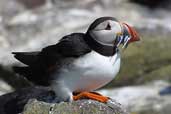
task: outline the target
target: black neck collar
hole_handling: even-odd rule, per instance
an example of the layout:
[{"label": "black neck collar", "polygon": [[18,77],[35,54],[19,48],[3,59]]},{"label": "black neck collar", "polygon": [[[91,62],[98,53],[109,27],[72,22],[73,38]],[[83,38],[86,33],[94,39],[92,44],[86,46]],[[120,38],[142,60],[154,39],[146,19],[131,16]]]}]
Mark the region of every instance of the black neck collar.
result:
[{"label": "black neck collar", "polygon": [[84,39],[89,46],[91,48],[95,51],[105,56],[112,56],[118,51],[117,47],[113,46],[104,45],[94,40],[88,32],[87,32]]}]

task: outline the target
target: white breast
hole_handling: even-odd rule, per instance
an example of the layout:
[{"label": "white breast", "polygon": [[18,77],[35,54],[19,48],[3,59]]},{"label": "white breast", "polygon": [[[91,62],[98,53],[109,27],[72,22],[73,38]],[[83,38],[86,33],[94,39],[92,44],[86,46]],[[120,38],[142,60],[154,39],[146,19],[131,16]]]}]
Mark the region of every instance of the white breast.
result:
[{"label": "white breast", "polygon": [[119,71],[120,67],[120,56],[119,52],[114,55],[115,56],[109,57],[103,56],[93,51],[92,52],[80,58],[75,60],[72,65],[62,69],[60,73],[60,77],[58,74],[58,78],[59,77],[56,83],[60,83],[67,88],[68,88],[69,91],[90,91],[95,90],[103,86],[108,83],[116,76]]}]

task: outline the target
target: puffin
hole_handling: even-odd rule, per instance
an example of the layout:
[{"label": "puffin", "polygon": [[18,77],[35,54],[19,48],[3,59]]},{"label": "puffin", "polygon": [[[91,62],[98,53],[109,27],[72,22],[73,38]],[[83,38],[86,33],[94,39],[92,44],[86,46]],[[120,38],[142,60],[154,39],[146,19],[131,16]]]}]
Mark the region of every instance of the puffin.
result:
[{"label": "puffin", "polygon": [[120,21],[113,17],[100,17],[93,22],[85,33],[72,33],[61,38],[58,43],[44,47],[41,51],[27,52],[12,52],[15,58],[26,65],[21,66],[14,66],[13,68],[16,73],[24,77],[36,85],[42,86],[49,87],[53,90],[57,98],[64,102],[68,102],[83,99],[91,99],[99,101],[105,103],[111,98],[102,95],[94,91],[104,86],[113,80],[118,73],[120,69],[121,61],[121,48],[127,49],[128,44],[140,40],[139,36],[136,30],[131,26],[126,23]]}]

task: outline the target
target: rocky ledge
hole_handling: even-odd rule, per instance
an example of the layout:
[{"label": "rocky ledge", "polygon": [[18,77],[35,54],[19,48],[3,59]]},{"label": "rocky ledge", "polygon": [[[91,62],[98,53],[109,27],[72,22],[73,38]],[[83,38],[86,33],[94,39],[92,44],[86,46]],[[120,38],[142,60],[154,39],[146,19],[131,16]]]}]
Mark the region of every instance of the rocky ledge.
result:
[{"label": "rocky ledge", "polygon": [[[70,102],[62,102],[56,97],[54,93],[50,88],[42,87],[27,87],[29,88],[25,88],[17,90],[14,92],[10,93],[0,96],[0,114],[17,114],[22,112],[22,114],[128,114],[125,110],[125,109],[121,106],[122,105],[111,99],[106,103],[102,103],[97,101],[87,99]],[[59,102],[61,103],[56,103]]]},{"label": "rocky ledge", "polygon": [[106,104],[91,100],[81,100],[68,103],[67,102],[63,102],[58,104],[50,103],[41,102],[34,99],[30,100],[29,101],[26,105],[24,109],[23,114],[128,114],[121,106],[120,104],[114,101],[113,100],[111,105],[111,102]]}]

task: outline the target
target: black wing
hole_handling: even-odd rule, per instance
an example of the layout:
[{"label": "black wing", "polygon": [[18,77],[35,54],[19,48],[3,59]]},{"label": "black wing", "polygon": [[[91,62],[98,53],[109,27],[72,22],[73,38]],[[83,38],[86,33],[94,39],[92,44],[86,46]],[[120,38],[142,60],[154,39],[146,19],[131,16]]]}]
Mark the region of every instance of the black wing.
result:
[{"label": "black wing", "polygon": [[27,65],[31,65],[35,63],[35,62],[38,58],[37,55],[41,52],[12,52],[13,55],[14,53],[14,57],[21,62]]},{"label": "black wing", "polygon": [[53,77],[50,77],[50,75],[54,70],[55,68],[55,71],[60,68],[63,64],[70,64],[66,62],[72,62],[69,60],[72,60],[79,57],[84,55],[90,52],[91,50],[84,40],[85,35],[81,33],[73,33],[73,34],[63,37],[57,44],[53,45],[43,48],[41,52],[13,52],[15,58],[17,59],[28,66],[22,67],[14,67],[14,71],[24,76],[29,80],[39,85],[49,85],[49,80]]}]

